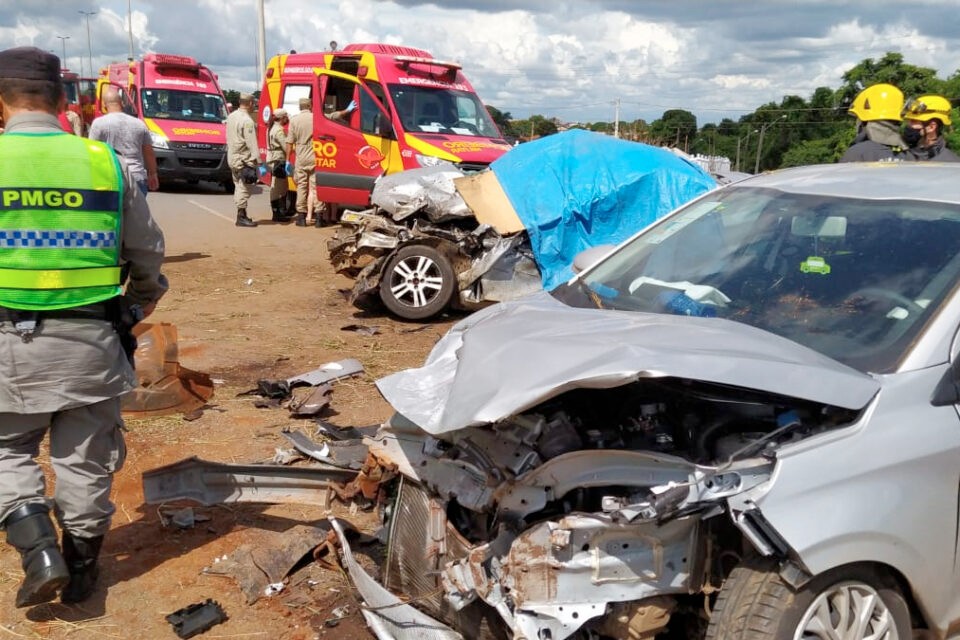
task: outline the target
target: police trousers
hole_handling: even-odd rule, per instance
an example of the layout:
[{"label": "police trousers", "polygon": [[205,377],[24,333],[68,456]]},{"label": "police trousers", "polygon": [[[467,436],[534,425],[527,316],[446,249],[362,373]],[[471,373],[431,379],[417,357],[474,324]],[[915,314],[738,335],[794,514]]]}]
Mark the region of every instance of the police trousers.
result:
[{"label": "police trousers", "polygon": [[[0,413],[0,523],[14,510],[27,503],[42,503],[52,506],[61,528],[78,537],[87,538],[103,535],[108,531],[115,508],[110,499],[113,474],[122,468],[126,455],[119,397],[92,404],[58,412],[33,414]],[[52,501],[45,496],[45,475],[36,460],[41,442],[49,431],[50,464],[56,478]]]}]

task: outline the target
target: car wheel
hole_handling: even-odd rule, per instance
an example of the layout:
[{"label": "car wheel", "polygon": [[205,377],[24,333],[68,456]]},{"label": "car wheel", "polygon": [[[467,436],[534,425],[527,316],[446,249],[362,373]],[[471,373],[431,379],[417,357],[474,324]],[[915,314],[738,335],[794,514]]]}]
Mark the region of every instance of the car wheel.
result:
[{"label": "car wheel", "polygon": [[387,263],[380,285],[380,296],[385,306],[393,313],[402,318],[412,320],[426,320],[442,312],[448,305],[456,288],[456,277],[449,259],[435,248],[425,245],[408,245],[398,250]]},{"label": "car wheel", "polygon": [[225,181],[221,183],[221,184],[227,194],[233,194],[235,190],[235,184],[231,181]]},{"label": "car wheel", "polygon": [[798,591],[793,589],[780,577],[775,564],[762,561],[748,561],[734,569],[719,592],[706,635],[707,640],[816,640],[830,638],[849,640],[908,640],[912,637],[909,609],[895,581],[883,572],[866,565],[855,565],[839,568],[816,577]]}]

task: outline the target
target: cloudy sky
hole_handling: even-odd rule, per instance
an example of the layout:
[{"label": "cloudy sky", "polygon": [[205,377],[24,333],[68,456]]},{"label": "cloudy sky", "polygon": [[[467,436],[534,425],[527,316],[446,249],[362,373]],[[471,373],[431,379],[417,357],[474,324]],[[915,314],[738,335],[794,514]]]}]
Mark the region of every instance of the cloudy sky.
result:
[{"label": "cloudy sky", "polygon": [[[956,0],[876,0],[855,2],[840,0],[751,1],[743,0],[369,0],[265,0],[267,56],[292,49],[303,52],[327,49],[330,42],[385,42],[427,49],[438,58],[459,61],[484,102],[521,119],[537,113],[567,121],[614,121],[617,101],[621,120],[656,119],[667,109],[682,108],[696,113],[699,125],[741,115],[788,94],[808,98],[817,86],[838,87],[842,73],[865,58],[881,58],[887,50],[901,52],[908,63],[935,68],[944,79],[960,68],[960,42]],[[131,10],[134,55],[152,51],[195,56],[219,74],[223,89],[252,90],[259,87],[257,67],[257,0],[0,0],[0,48],[29,44],[61,54],[65,45],[68,68],[87,71],[91,54],[94,68],[126,59],[129,52],[128,5]]]}]

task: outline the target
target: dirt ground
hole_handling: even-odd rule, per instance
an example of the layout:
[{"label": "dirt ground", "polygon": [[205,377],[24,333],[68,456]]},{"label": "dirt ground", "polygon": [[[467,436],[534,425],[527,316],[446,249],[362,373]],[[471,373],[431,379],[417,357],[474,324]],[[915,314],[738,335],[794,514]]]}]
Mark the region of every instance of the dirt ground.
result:
[{"label": "dirt ground", "polygon": [[[317,440],[313,419],[292,419],[284,408],[255,409],[252,397],[237,394],[253,388],[260,378],[286,378],[347,357],[360,359],[367,371],[362,377],[335,384],[330,409],[323,417],[337,426],[362,426],[382,422],[391,412],[373,385],[374,379],[402,368],[419,365],[432,345],[456,318],[446,318],[428,325],[406,324],[382,315],[365,315],[348,305],[339,291],[350,286],[349,279],[331,272],[325,245],[334,228],[306,228],[262,222],[256,230],[233,227],[231,197],[221,193],[183,188],[150,195],[151,206],[168,239],[165,267],[172,288],[149,321],[174,323],[179,333],[180,362],[184,367],[209,374],[216,381],[215,394],[198,419],[187,420],[181,415],[127,420],[128,459],[115,481],[113,496],[117,511],[102,554],[99,588],[90,600],[76,607],[53,603],[20,610],[12,605],[21,574],[18,555],[8,545],[0,545],[0,638],[176,638],[165,616],[181,608],[210,598],[220,603],[230,619],[202,634],[202,638],[372,638],[360,613],[356,596],[344,574],[312,563],[292,574],[281,593],[247,604],[234,578],[204,574],[201,570],[245,544],[268,549],[294,526],[323,518],[328,512],[315,505],[227,505],[194,508],[196,513],[210,519],[186,530],[162,526],[158,505],[144,505],[141,473],[192,456],[228,464],[271,461],[278,447],[291,448],[279,432],[286,427],[298,428]],[[370,532],[376,525],[376,516],[336,502],[331,510]],[[267,194],[259,194],[250,210],[254,218],[265,218]],[[352,323],[379,329],[375,336],[340,329]],[[333,624],[334,610],[347,616]]]}]

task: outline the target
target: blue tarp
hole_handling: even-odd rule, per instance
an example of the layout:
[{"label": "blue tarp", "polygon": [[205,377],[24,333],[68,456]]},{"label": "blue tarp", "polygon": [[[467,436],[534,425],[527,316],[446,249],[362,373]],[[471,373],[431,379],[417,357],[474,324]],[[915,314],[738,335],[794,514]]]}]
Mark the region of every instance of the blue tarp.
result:
[{"label": "blue tarp", "polygon": [[570,130],[517,146],[490,165],[529,235],[545,289],[550,290],[569,279],[574,256],[585,249],[602,244],[617,244],[682,204],[717,186],[716,181],[700,167],[665,149],[582,130]]}]

